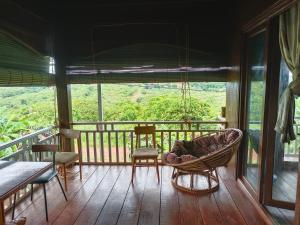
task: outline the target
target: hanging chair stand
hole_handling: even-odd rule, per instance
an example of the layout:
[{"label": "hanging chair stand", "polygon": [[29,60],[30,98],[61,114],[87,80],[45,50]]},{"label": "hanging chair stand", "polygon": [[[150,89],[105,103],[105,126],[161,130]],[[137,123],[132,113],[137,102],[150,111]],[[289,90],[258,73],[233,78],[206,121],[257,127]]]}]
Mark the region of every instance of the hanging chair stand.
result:
[{"label": "hanging chair stand", "polygon": [[[195,194],[204,194],[213,192],[218,190],[219,186],[219,180],[217,170],[215,167],[213,170],[207,170],[194,172],[190,172],[186,170],[178,169],[174,168],[173,171],[172,175],[171,180],[172,185],[177,189],[188,193]],[[207,179],[208,184],[207,188],[200,188],[196,186],[195,185],[195,178],[197,181],[198,175]],[[185,176],[189,176],[190,178],[189,186],[184,186],[178,182],[179,178],[184,178]]]}]

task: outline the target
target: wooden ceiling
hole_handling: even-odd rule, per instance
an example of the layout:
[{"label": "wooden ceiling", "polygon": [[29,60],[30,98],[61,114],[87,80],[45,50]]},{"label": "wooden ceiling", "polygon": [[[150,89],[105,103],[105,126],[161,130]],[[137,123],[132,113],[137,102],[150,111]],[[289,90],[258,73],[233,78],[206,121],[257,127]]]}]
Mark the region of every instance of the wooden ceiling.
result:
[{"label": "wooden ceiling", "polygon": [[[27,11],[36,15],[49,23],[49,29],[55,33],[56,38],[58,37],[63,41],[65,50],[69,56],[75,57],[78,56],[89,55],[91,51],[91,33],[92,31],[96,50],[97,52],[117,47],[140,43],[159,43],[178,44],[185,47],[186,35],[186,28],[188,27],[191,48],[213,54],[221,54],[225,60],[228,51],[232,33],[235,10],[235,4],[234,0],[230,1],[218,0],[106,0],[65,1],[59,0],[45,1],[35,0],[4,0],[7,1],[13,1],[20,7]],[[21,18],[19,23],[23,24]]]}]

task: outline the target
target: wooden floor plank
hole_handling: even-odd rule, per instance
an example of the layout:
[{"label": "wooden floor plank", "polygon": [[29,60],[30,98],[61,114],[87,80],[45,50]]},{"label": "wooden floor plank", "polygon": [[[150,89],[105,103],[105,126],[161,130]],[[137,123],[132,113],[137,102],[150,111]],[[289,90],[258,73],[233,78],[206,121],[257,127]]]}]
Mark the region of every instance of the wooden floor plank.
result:
[{"label": "wooden floor plank", "polygon": [[81,212],[76,221],[74,224],[77,225],[93,225],[96,223],[98,216],[103,208],[115,184],[118,179],[123,168],[124,167],[111,167],[93,194],[88,201],[86,205]]},{"label": "wooden floor plank", "polygon": [[278,176],[276,180],[273,183],[273,199],[285,201],[291,202],[295,202],[296,198],[296,183],[293,185],[295,185],[293,188],[292,185],[280,176]]},{"label": "wooden floor plank", "polygon": [[102,180],[105,176],[108,170],[110,170],[110,167],[99,167],[93,174],[83,187],[84,188],[81,188],[73,199],[69,200],[67,206],[61,212],[61,213],[53,223],[53,224],[60,225],[73,225],[81,211],[85,206],[88,201]]},{"label": "wooden floor plank", "polygon": [[279,208],[278,210],[283,214],[284,218],[283,218],[287,223],[292,224],[293,224],[295,213],[295,211],[294,210],[290,210],[284,209]]},{"label": "wooden floor plank", "polygon": [[[68,193],[69,201],[66,203],[56,182],[49,184],[48,192],[49,214],[49,223],[45,222],[44,203],[40,190],[36,193],[35,198],[33,203],[26,201],[19,206],[17,210],[21,216],[26,216],[28,221],[27,225],[44,225],[48,224],[65,225],[116,225],[192,225],[265,225],[266,223],[262,215],[254,205],[247,194],[235,180],[232,176],[227,173],[226,168],[221,168],[220,175],[221,173],[220,189],[212,194],[197,196],[189,194],[176,190],[171,183],[171,178],[172,168],[167,166],[160,167],[161,175],[161,181],[158,185],[157,181],[155,169],[145,167],[137,168],[136,176],[133,185],[130,183],[131,166],[94,166],[84,167],[84,179],[81,183],[78,179],[70,180]],[[279,216],[285,215],[290,218],[291,212],[276,210]]]},{"label": "wooden floor plank", "polygon": [[214,196],[219,209],[221,214],[222,219],[226,225],[246,225],[246,223],[240,213],[234,202],[231,197],[222,180],[220,180],[220,186],[219,190],[213,193]]},{"label": "wooden floor plank", "polygon": [[195,196],[196,199],[198,203],[198,206],[200,210],[203,222],[206,225],[225,225],[225,224],[221,216],[218,206],[212,193],[208,193],[210,194],[199,195],[201,196]]},{"label": "wooden floor plank", "polygon": [[160,224],[163,225],[179,225],[180,223],[180,211],[178,197],[178,191],[172,186],[171,181],[172,168],[171,167],[163,166],[161,171],[161,203]]},{"label": "wooden floor plank", "polygon": [[161,187],[160,183],[157,182],[157,176],[156,171],[154,167],[153,167],[149,169],[149,170],[147,178],[146,185],[142,202],[139,219],[138,224],[141,225],[159,225],[160,213],[160,191]]},{"label": "wooden floor plank", "polygon": [[254,205],[247,194],[242,190],[240,185],[237,183],[233,177],[229,177],[226,173],[226,169],[225,168],[221,168],[218,170],[224,184],[231,196],[236,205],[244,219],[248,225],[264,225],[268,224]]},{"label": "wooden floor plank", "polygon": [[123,170],[119,178],[114,186],[112,191],[108,199],[97,220],[96,225],[113,225],[117,224],[118,219],[127,194],[131,183],[129,178],[131,174],[131,167],[127,166]]},{"label": "wooden floor plank", "polygon": [[178,195],[180,207],[179,216],[180,214],[180,223],[183,225],[204,225],[200,211],[197,198],[194,195],[180,191],[178,191]]},{"label": "wooden floor plank", "polygon": [[288,221],[283,214],[278,208],[266,206],[267,210],[271,213],[275,223],[282,225],[292,225],[292,222]]},{"label": "wooden floor plank", "polygon": [[[58,216],[67,204],[64,198],[58,183],[55,178],[46,185],[47,189],[48,210],[49,222],[50,223]],[[44,199],[41,188],[34,194],[33,203],[30,205],[20,214],[17,216],[23,216],[27,217],[27,225],[33,225],[40,224],[38,225],[47,224],[45,216],[45,212]],[[72,199],[79,189],[84,186],[85,182],[89,181],[89,176],[94,173],[97,168],[98,167],[92,166],[83,169],[83,182],[78,179],[70,179],[68,182],[69,190],[66,194],[68,199]],[[27,201],[31,202],[29,197]],[[31,216],[33,215],[39,215],[37,216]]]},{"label": "wooden floor plank", "polygon": [[140,167],[136,168],[136,175],[132,185],[131,185],[126,197],[121,213],[118,220],[118,225],[136,225],[138,222],[141,205],[144,193],[144,191],[147,175],[148,177],[148,168],[144,167]]},{"label": "wooden floor plank", "polygon": [[[67,196],[68,197],[72,197],[73,194],[80,189],[83,184],[88,180],[90,175],[97,169],[97,166],[86,166],[82,168],[83,176],[83,180],[81,181],[79,180],[79,176],[75,178],[69,179],[68,183],[70,187],[68,192],[66,192]],[[43,205],[44,204],[44,200],[42,188],[39,188],[34,191],[34,200],[33,202],[31,201],[29,196],[20,203],[16,208],[15,212],[15,216],[17,217],[21,216],[21,212],[23,214],[23,216],[30,213],[30,212],[23,212],[25,210],[30,210],[30,206],[34,203],[36,206],[38,201],[41,201]],[[56,179],[50,182],[49,185],[46,185],[47,189],[47,193],[51,198],[57,196],[57,197],[61,197],[62,196],[53,195],[54,191],[57,193],[58,184],[55,183],[57,183]],[[11,212],[7,214],[7,219],[11,219]],[[63,182],[62,178],[61,181]]]}]

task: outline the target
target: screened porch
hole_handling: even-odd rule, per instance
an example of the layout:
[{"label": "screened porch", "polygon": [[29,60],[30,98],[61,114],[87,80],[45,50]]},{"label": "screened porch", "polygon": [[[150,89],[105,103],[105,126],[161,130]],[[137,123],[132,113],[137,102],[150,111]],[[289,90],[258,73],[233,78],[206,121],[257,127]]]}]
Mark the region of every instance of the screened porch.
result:
[{"label": "screened porch", "polygon": [[[300,4],[295,0],[244,1],[232,0],[199,0],[143,1],[128,0],[71,2],[61,1],[41,2],[37,0],[5,0],[0,2],[0,209],[0,225],[81,224],[129,224],[174,225],[196,224],[200,225],[263,224],[300,224],[299,158],[300,126],[299,38]],[[141,139],[138,129],[146,131]],[[153,159],[154,167],[150,167]]]}]

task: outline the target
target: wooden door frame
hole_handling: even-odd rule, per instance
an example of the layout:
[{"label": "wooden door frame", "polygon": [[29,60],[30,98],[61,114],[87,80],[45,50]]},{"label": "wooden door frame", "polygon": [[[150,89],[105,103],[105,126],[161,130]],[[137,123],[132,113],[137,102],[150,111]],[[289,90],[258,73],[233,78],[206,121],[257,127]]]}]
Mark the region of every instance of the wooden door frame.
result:
[{"label": "wooden door frame", "polygon": [[[300,189],[299,191],[300,187],[300,162],[298,165],[298,174],[297,187],[296,200],[295,207],[295,211],[294,224],[296,225],[300,225]],[[300,161],[300,155],[299,157],[299,163]]]},{"label": "wooden door frame", "polygon": [[[243,173],[244,172],[245,164],[244,165],[246,155],[243,149],[247,148],[248,141],[247,137],[244,137],[241,146],[238,156],[237,177],[239,178],[253,198],[260,202],[262,197],[260,193],[262,192],[261,188],[262,184],[262,180],[259,178],[263,175],[262,166],[262,149],[264,149],[265,142],[263,138],[263,135],[265,132],[264,122],[266,113],[265,114],[266,92],[267,83],[266,77],[267,73],[266,68],[267,64],[267,51],[266,49],[267,45],[265,45],[264,52],[264,63],[265,69],[264,74],[265,90],[265,94],[263,102],[264,107],[262,113],[263,113],[261,133],[258,156],[260,156],[258,162],[258,186],[257,192],[245,177]],[[268,33],[267,24],[263,23],[253,29],[253,30],[242,33],[243,47],[241,53],[246,53],[241,55],[241,72],[240,107],[240,122],[239,127],[245,132],[247,124],[248,94],[249,75],[248,72],[248,39],[260,33],[265,32],[265,40],[268,41]]]},{"label": "wooden door frame", "polygon": [[[265,60],[264,58],[266,68],[265,75],[265,87],[264,110],[262,125],[262,131],[259,149],[260,160],[259,165],[259,185],[257,193],[243,175],[245,153],[241,151],[244,150],[247,140],[244,138],[239,152],[237,156],[237,168],[236,172],[237,176],[242,182],[253,198],[262,204],[270,205],[282,208],[295,209],[295,205],[294,203],[275,200],[272,199],[272,176],[265,176],[266,172],[273,173],[276,134],[274,130],[277,115],[278,103],[278,93],[280,65],[281,54],[278,44],[278,18],[281,13],[293,6],[297,2],[294,0],[279,0],[279,1],[259,15],[254,18],[242,27],[242,34],[241,63],[240,67],[241,74],[239,122],[239,127],[244,131],[246,127],[247,111],[247,82],[248,78],[247,69],[247,59],[248,55],[247,48],[247,39],[250,34],[262,27],[265,27],[266,31]],[[300,211],[300,185],[300,181],[298,180],[296,204],[298,208],[299,213]],[[300,178],[300,166],[298,176]],[[276,79],[273,78],[276,73]],[[299,225],[300,225],[300,215],[299,217]]]},{"label": "wooden door frame", "polygon": [[[278,103],[279,97],[280,68],[281,54],[279,44],[279,18],[275,17],[269,21],[269,37],[268,50],[267,79],[268,91],[266,95],[267,100],[265,106],[267,110],[268,118],[264,121],[266,128],[266,134],[265,138],[267,142],[266,147],[264,152],[265,172],[273,175],[274,167],[275,146],[276,138],[275,126],[277,118]],[[274,200],[272,197],[273,189],[273,176],[265,176],[263,180],[263,187],[262,185],[263,195],[262,202],[267,205],[294,210],[295,206],[295,203],[278,200]]]}]

